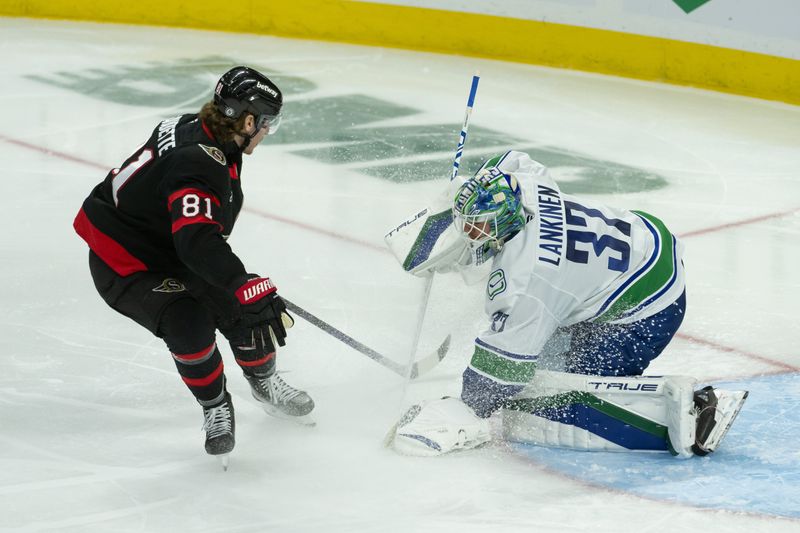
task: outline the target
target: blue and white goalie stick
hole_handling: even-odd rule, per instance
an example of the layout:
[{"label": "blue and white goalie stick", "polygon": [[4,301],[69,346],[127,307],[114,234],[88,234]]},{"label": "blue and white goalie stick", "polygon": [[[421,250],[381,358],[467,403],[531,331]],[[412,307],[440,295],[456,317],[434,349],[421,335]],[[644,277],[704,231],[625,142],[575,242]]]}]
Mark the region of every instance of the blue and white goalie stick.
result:
[{"label": "blue and white goalie stick", "polygon": [[[351,337],[345,333],[292,302],[284,298],[288,310],[306,321],[375,361],[396,374],[414,379],[428,372],[438,364],[446,355],[449,349],[451,336],[447,335],[443,342],[432,352],[409,365],[402,365]],[[465,116],[457,147],[450,180],[454,180],[458,175],[459,167],[467,135],[468,125],[477,91],[479,76],[475,75],[472,80]],[[386,238],[388,246],[392,248],[391,242],[392,234],[401,230],[410,223],[416,223],[415,218],[410,221],[405,222],[390,232]],[[420,317],[415,337],[413,353],[415,354],[419,338],[424,311]],[[426,281],[426,285],[423,303],[426,308],[431,285],[432,275]],[[447,216],[441,217],[444,228],[452,223],[452,216],[448,211]],[[424,211],[417,214],[417,218],[424,216],[429,211]],[[437,232],[441,224],[434,224],[434,228]],[[432,225],[429,220],[428,226]]]},{"label": "blue and white goalie stick", "polygon": [[[441,204],[434,208],[429,206],[419,210],[386,234],[385,242],[405,270],[412,274],[426,277],[435,270],[455,263],[464,250],[464,242],[455,231],[448,231],[452,225],[452,198],[439,198],[436,202]],[[473,76],[463,123],[454,157],[450,179],[451,185],[458,177],[460,166],[480,77]]]}]

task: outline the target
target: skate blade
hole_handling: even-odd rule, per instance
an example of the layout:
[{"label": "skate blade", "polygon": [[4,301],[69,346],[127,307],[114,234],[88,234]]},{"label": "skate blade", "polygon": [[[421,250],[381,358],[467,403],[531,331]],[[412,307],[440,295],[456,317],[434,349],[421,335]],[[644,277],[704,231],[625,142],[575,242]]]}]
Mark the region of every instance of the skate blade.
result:
[{"label": "skate blade", "polygon": [[231,454],[222,454],[217,456],[220,462],[223,469],[223,471],[227,471],[229,466],[230,457],[228,456]]},{"label": "skate blade", "polygon": [[272,405],[260,402],[261,406],[265,413],[275,418],[286,420],[308,427],[313,427],[317,424],[310,413],[305,415],[297,416],[288,414],[284,412]]},{"label": "skate blade", "polygon": [[704,447],[711,452],[716,450],[729,430],[748,396],[749,391],[732,391],[717,389],[713,390],[718,399],[716,413],[716,423],[706,442]]}]

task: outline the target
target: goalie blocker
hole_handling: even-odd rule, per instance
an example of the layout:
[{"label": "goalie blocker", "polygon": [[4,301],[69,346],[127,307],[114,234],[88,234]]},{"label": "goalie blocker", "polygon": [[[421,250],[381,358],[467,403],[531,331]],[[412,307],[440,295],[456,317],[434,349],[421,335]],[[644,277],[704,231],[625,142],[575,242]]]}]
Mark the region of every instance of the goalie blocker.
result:
[{"label": "goalie blocker", "polygon": [[[693,378],[678,376],[611,377],[582,375],[539,370],[530,385],[506,403],[503,410],[503,437],[510,441],[591,451],[666,451],[678,457],[705,455],[718,449],[748,395],[748,391],[731,391],[706,387],[695,391],[696,382]],[[477,417],[460,399],[444,398],[411,406],[387,437],[387,443],[400,453],[410,455],[433,456],[457,450],[477,447],[490,439],[488,420]]]}]

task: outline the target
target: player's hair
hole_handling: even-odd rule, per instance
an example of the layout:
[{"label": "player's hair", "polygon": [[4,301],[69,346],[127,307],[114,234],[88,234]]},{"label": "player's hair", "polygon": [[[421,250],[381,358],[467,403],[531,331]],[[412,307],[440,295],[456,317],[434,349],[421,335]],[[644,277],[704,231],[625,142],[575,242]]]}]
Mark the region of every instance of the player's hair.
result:
[{"label": "player's hair", "polygon": [[204,104],[199,113],[199,117],[206,125],[212,133],[218,142],[223,144],[232,141],[235,135],[244,130],[244,123],[246,119],[251,113],[247,112],[243,113],[236,119],[232,119],[227,117],[220,112],[213,101],[209,101]]}]

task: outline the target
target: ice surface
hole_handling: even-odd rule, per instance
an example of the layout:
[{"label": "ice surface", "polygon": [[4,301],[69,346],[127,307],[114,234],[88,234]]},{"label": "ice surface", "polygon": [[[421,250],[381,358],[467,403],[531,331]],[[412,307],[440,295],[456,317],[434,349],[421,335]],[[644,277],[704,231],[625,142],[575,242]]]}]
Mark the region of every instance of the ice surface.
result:
[{"label": "ice surface", "polygon": [[[500,62],[296,40],[167,29],[0,19],[3,116],[0,126],[0,183],[7,224],[0,251],[5,279],[0,297],[0,530],[7,531],[593,531],[628,529],[687,531],[798,531],[798,352],[795,303],[800,299],[796,268],[800,255],[800,109],[791,106],[674,87]],[[89,189],[146,137],[159,119],[198,108],[219,73],[236,62],[262,66],[287,90],[286,122],[279,133],[244,162],[246,206],[230,242],[251,270],[270,275],[286,297],[399,363],[408,362],[424,284],[402,273],[382,244],[383,233],[439,191],[450,167],[471,76],[478,69],[482,76],[463,164],[469,169],[483,156],[512,147],[524,149],[551,166],[564,187],[622,206],[654,212],[686,239],[689,311],[680,336],[652,366],[653,373],[689,373],[703,380],[743,383],[753,392],[718,455],[680,462],[665,456],[573,453],[496,444],[481,450],[430,460],[400,457],[381,447],[382,436],[405,406],[417,399],[457,393],[475,334],[483,325],[481,285],[465,288],[457,277],[436,278],[422,334],[420,353],[434,348],[448,332],[454,335],[450,354],[432,373],[411,384],[300,320],[278,362],[292,384],[309,390],[316,402],[316,428],[302,427],[264,416],[223,346],[237,415],[237,446],[227,473],[202,451],[201,412],[183,386],[163,345],[138,326],[108,310],[95,292],[86,266],[86,248],[71,229],[72,218]]]}]

